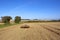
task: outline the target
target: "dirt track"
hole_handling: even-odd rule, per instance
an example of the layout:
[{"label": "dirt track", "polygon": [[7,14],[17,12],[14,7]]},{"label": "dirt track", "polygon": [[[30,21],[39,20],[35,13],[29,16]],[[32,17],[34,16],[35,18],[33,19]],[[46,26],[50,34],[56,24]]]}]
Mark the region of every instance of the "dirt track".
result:
[{"label": "dirt track", "polygon": [[20,28],[21,25],[22,25],[24,24],[18,25],[13,26],[6,28],[0,29],[0,40],[60,40],[60,23],[59,22],[57,23],[53,22],[55,23],[23,23],[29,25],[30,27],[31,28],[27,28],[23,29],[25,28]]}]

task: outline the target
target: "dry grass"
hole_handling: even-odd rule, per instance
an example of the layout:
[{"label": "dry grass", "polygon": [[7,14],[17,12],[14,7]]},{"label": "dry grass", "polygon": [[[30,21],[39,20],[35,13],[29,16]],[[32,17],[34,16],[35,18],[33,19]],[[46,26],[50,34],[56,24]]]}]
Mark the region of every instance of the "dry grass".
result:
[{"label": "dry grass", "polygon": [[[0,40],[60,40],[60,22],[55,22],[57,23],[53,22],[48,22],[50,23],[25,23],[20,25],[20,24],[6,28],[0,29]],[[26,24],[30,26],[30,28],[26,29],[28,28],[24,29],[20,28],[22,25]]]},{"label": "dry grass", "polygon": [[3,24],[5,23],[0,23],[0,25]]}]

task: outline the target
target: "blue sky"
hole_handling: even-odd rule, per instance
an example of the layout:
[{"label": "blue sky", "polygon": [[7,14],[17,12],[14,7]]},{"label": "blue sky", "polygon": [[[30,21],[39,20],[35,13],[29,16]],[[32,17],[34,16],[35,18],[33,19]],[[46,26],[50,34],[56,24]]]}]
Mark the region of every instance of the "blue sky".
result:
[{"label": "blue sky", "polygon": [[0,17],[3,16],[12,16],[14,18],[16,16],[20,16],[25,19],[25,18],[28,19],[49,19],[47,20],[54,19],[60,19],[60,0],[0,0]]}]

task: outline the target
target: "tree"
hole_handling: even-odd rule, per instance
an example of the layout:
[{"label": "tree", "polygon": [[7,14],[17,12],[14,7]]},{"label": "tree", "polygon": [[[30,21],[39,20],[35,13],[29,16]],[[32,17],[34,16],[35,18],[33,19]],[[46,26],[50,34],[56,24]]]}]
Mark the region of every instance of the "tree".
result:
[{"label": "tree", "polygon": [[13,18],[9,16],[2,16],[4,17],[0,17],[2,18],[2,22],[6,24],[10,23],[10,20]]},{"label": "tree", "polygon": [[21,17],[20,16],[16,16],[15,19],[15,23],[19,23],[21,21]]},{"label": "tree", "polygon": [[58,21],[60,22],[60,18]]}]

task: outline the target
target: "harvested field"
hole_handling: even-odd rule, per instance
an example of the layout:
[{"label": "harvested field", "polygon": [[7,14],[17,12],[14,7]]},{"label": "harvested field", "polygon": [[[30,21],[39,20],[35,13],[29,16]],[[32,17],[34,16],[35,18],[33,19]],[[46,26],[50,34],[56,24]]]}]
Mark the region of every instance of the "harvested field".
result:
[{"label": "harvested field", "polygon": [[5,23],[0,23],[0,25],[3,24]]},{"label": "harvested field", "polygon": [[[26,23],[22,24],[18,25],[20,24],[16,25],[13,26],[0,29],[0,40],[60,40],[60,22],[50,22],[52,23],[49,22],[47,23]],[[30,26],[29,28],[24,28],[26,29],[22,28],[19,28],[23,25],[26,24]]]}]

